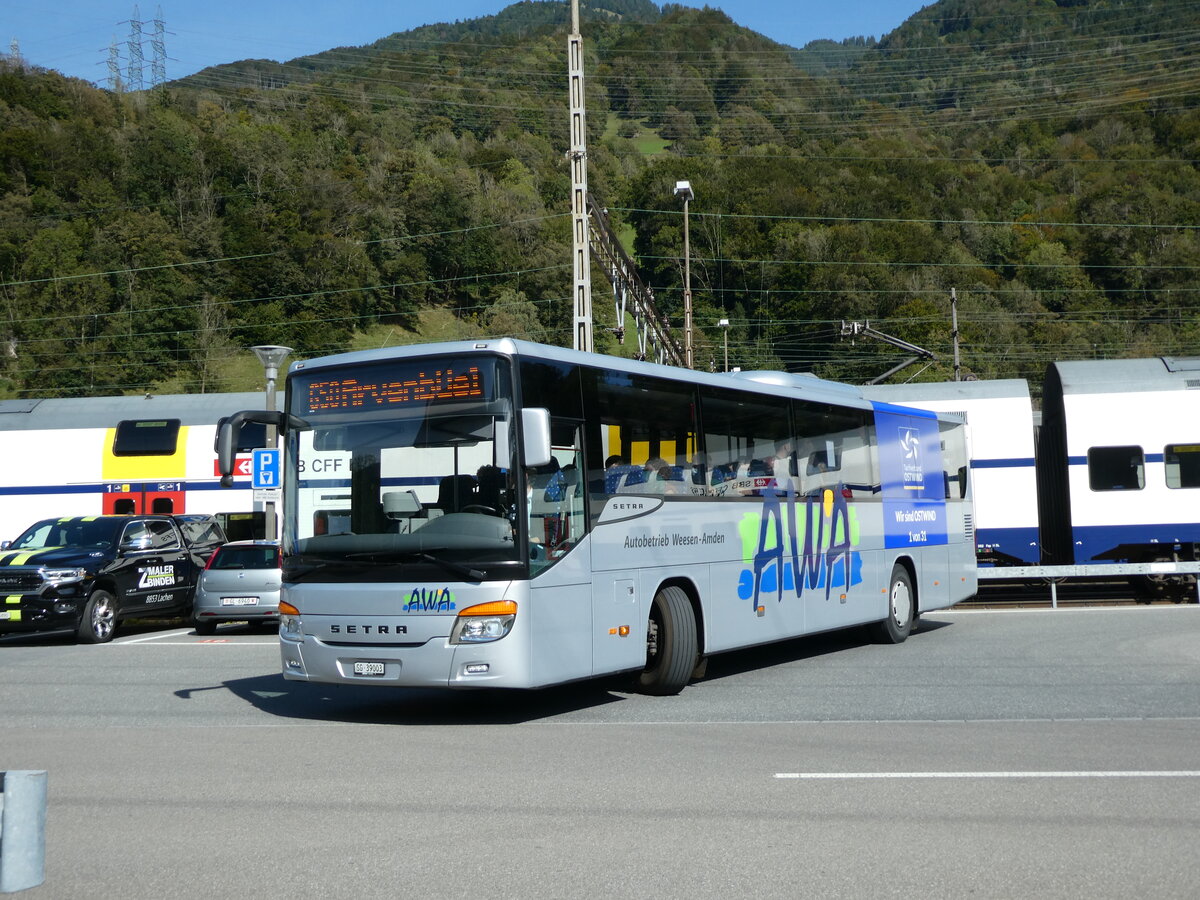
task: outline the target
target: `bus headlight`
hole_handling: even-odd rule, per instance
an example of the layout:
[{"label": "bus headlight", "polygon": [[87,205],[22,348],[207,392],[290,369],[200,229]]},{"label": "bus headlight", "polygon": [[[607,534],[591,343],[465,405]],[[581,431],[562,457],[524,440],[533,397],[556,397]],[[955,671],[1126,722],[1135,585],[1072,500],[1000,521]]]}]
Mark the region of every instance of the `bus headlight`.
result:
[{"label": "bus headlight", "polygon": [[291,604],[281,600],[279,604],[280,624],[280,634],[281,638],[294,641],[299,641],[303,640],[302,629],[302,624],[299,610]]},{"label": "bus headlight", "polygon": [[450,637],[450,644],[491,642],[505,637],[511,630],[516,617],[517,605],[512,601],[498,601],[467,607],[459,612]]}]

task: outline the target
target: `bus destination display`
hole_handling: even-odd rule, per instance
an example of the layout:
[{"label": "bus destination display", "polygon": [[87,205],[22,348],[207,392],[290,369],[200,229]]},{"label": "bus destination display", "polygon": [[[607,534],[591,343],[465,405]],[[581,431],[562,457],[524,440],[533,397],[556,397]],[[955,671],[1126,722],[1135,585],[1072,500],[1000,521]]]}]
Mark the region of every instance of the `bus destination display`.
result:
[{"label": "bus destination display", "polygon": [[307,412],[332,412],[355,409],[376,409],[404,407],[412,405],[476,399],[488,400],[484,376],[478,365],[460,366],[447,365],[442,367],[430,367],[419,370],[410,376],[370,379],[351,377],[314,381],[308,384],[306,406]]}]

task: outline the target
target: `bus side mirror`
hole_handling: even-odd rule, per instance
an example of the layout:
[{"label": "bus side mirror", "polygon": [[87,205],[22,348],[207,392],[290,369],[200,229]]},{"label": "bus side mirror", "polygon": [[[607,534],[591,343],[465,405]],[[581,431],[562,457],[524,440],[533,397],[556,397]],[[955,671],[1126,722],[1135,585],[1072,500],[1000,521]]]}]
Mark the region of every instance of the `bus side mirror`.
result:
[{"label": "bus side mirror", "polygon": [[218,428],[216,443],[221,486],[227,488],[233,486],[233,471],[236,460],[237,447],[242,425],[247,422],[252,422],[275,426],[278,431],[282,431],[292,418],[281,412],[260,410],[238,412],[223,420]]},{"label": "bus side mirror", "polygon": [[550,414],[546,408],[528,408],[522,410],[522,431],[524,462],[525,467],[538,467],[549,464],[551,460]]}]

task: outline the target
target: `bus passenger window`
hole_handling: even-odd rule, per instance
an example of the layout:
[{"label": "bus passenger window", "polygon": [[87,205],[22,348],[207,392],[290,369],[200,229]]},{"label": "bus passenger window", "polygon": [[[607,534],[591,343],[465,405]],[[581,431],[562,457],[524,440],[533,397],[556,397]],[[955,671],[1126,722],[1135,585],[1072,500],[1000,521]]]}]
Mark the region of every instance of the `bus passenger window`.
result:
[{"label": "bus passenger window", "polygon": [[[707,492],[726,499],[761,496],[764,490],[774,490],[777,477],[790,481],[795,469],[795,452],[788,402],[779,398],[758,394],[746,394],[721,388],[702,387],[700,393],[707,470],[709,482]],[[779,485],[785,489],[790,485]]]}]

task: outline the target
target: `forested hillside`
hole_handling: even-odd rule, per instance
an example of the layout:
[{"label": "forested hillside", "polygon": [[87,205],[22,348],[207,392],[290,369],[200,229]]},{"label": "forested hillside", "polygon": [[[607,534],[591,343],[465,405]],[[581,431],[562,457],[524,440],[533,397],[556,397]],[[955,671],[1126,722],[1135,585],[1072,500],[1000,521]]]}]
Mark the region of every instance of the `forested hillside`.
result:
[{"label": "forested hillside", "polygon": [[[720,317],[730,319],[730,365],[798,369],[852,381],[868,381],[898,360],[895,347],[841,338],[842,321],[862,321],[939,354],[920,379],[946,378],[950,353],[949,294],[957,291],[964,365],[979,377],[1037,376],[1049,359],[1200,354],[1200,0],[939,0],[892,33],[788,48],[740,27],[726,13],[634,0],[599,0],[584,9],[590,188],[621,231],[664,311],[682,325],[682,214],[672,185],[690,179],[692,270],[699,366],[721,365]],[[286,343],[304,357],[359,346],[503,334],[562,344],[571,341],[565,2],[521,2],[481,20],[427,27],[289,62],[243,61],[144,92],[107,91],[11,60],[0,62],[0,392],[0,397],[253,389],[262,370],[244,348],[257,343]],[[602,271],[592,275],[599,349],[630,354],[611,334],[615,313]]]}]

